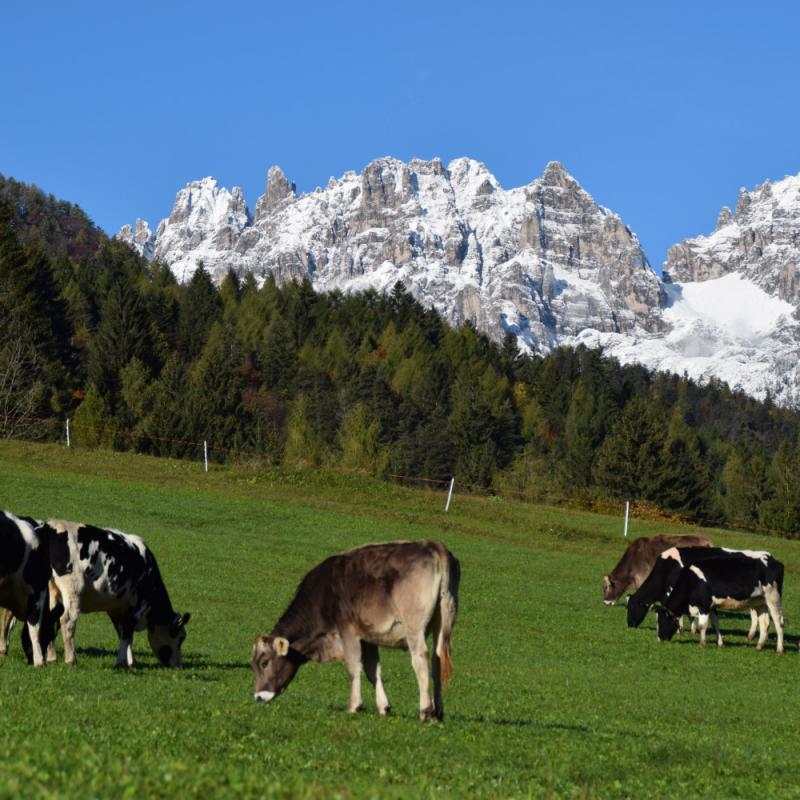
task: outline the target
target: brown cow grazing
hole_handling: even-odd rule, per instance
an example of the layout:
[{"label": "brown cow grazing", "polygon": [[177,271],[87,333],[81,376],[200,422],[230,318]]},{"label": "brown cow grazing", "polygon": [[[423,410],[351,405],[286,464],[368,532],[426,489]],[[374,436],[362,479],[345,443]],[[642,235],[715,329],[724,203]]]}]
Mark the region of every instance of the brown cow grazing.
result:
[{"label": "brown cow grazing", "polygon": [[[378,646],[408,649],[420,689],[420,720],[443,719],[442,684],[447,687],[452,669],[450,640],[457,609],[460,569],[458,560],[438,541],[373,543],[326,559],[303,577],[293,600],[269,634],[255,638],[251,664],[255,674],[255,700],[268,703],[285,690],[301,665],[310,660],[325,662],[335,660],[345,662],[351,682],[349,713],[361,709],[361,666],[375,689],[378,712],[385,716],[391,708],[382,683]],[[430,697],[426,637],[430,631],[433,635],[432,673],[434,688],[433,701]]]},{"label": "brown cow grazing", "polygon": [[628,547],[619,562],[609,574],[603,577],[603,602],[608,605],[612,605],[629,589],[638,589],[650,573],[660,554],[671,547],[701,547],[713,545],[710,538],[699,535],[655,535],[634,540]]}]

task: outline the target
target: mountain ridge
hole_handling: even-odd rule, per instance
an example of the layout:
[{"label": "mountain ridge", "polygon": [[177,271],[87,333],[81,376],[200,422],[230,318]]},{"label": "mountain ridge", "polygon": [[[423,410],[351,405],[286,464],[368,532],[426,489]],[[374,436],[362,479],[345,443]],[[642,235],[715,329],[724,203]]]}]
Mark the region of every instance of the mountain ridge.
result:
[{"label": "mountain ridge", "polygon": [[[469,321],[498,339],[511,330],[524,350],[544,354],[563,344],[598,346],[625,363],[638,362],[651,368],[682,372],[704,382],[715,376],[761,400],[768,396],[785,405],[800,406],[800,379],[796,367],[800,352],[798,257],[800,253],[800,175],[741,192],[735,213],[723,207],[715,232],[676,244],[669,251],[662,278],[655,273],[635,233],[618,214],[599,204],[559,162],[550,161],[541,176],[520,187],[505,189],[483,163],[463,157],[444,164],[440,159],[402,161],[386,156],[369,163],[360,173],[349,171],[313,191],[298,195],[280,167],[269,168],[264,191],[251,212],[238,186],[229,191],[211,178],[191,182],[178,192],[171,214],[153,232],[141,220],[117,234],[144,255],[167,264],[181,281],[188,278],[201,260],[219,282],[230,268],[283,282],[307,277],[318,290],[390,289],[399,280],[418,301],[439,311],[452,325]],[[696,286],[719,280],[719,296],[745,314],[751,313],[743,299],[752,294],[764,315],[748,326],[713,312],[718,300]],[[724,281],[733,274],[745,281]],[[787,305],[769,305],[769,298]]]}]

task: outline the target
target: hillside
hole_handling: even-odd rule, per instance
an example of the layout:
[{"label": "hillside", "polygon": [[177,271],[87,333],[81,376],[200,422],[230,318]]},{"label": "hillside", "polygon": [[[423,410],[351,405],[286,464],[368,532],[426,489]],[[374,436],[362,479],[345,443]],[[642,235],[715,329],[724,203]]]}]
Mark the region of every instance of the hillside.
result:
[{"label": "hillside", "polygon": [[[730,523],[793,534],[800,526],[800,470],[796,469],[800,415],[770,403],[757,402],[712,380],[705,387],[678,375],[654,374],[636,365],[626,366],[584,347],[554,349],[543,357],[520,352],[510,331],[499,344],[467,322],[453,328],[434,310],[423,307],[398,282],[390,292],[316,292],[308,281],[279,284],[268,277],[260,288],[251,272],[241,280],[232,269],[218,287],[203,267],[182,285],[157,261],[148,262],[119,240],[102,239],[93,255],[77,261],[25,244],[17,222],[7,214],[0,221],[0,343],[1,429],[4,436],[54,438],[69,417],[75,444],[192,458],[208,443],[212,461],[254,459],[270,465],[302,463],[339,467],[374,475],[447,481],[454,476],[460,486],[570,503],[642,501],[695,520]],[[695,304],[709,304],[709,293],[687,290],[670,308],[671,319],[692,324]],[[743,328],[735,315],[756,305],[751,298],[718,311],[717,322]],[[783,318],[781,301],[766,297],[760,307],[767,321]],[[730,294],[744,291],[736,275],[728,275]]]},{"label": "hillside", "polygon": [[[0,794],[30,796],[32,776],[51,793],[70,797],[127,793],[137,796],[314,797],[335,795],[388,797],[633,796],[788,794],[792,791],[795,756],[795,674],[800,544],[713,530],[715,543],[770,550],[786,565],[787,654],[779,658],[745,643],[746,618],[727,616],[722,624],[727,646],[700,650],[689,635],[668,644],[656,643],[651,617],[637,630],[626,629],[623,609],[601,604],[601,578],[623,551],[621,519],[458,494],[445,515],[442,493],[404,489],[370,479],[322,471],[214,467],[204,475],[201,465],[127,454],[0,442],[0,473],[5,507],[39,516],[55,515],[109,525],[141,534],[153,549],[175,606],[192,612],[181,672],[159,669],[142,632],[133,643],[140,666],[129,673],[115,670],[116,636],[104,614],[82,615],[77,629],[78,667],[58,665],[35,671],[24,664],[16,631],[9,656],[1,661],[0,713],[15,722],[1,733]],[[461,602],[453,639],[454,673],[443,725],[418,723],[416,685],[406,652],[383,651],[384,677],[395,713],[379,719],[365,682],[365,713],[346,715],[347,677],[341,666],[308,664],[283,696],[267,707],[254,703],[249,654],[254,635],[269,630],[307,569],[329,554],[370,540],[441,538],[462,563]],[[633,520],[631,535],[693,529]],[[75,745],[52,748],[53,730]],[[48,708],[48,726],[41,725],[41,708]]]}]

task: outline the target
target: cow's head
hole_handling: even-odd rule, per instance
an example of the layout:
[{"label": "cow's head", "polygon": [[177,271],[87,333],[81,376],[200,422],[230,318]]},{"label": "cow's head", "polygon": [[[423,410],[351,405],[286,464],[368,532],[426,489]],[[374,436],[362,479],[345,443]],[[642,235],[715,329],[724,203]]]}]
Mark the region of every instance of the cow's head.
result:
[{"label": "cow's head", "polygon": [[603,603],[609,605],[613,605],[619,597],[620,593],[614,580],[612,580],[607,574],[603,578]]},{"label": "cow's head", "polygon": [[628,627],[639,627],[647,614],[649,606],[640,602],[633,597],[629,597],[627,605],[627,623]]},{"label": "cow's head", "polygon": [[255,675],[255,684],[254,697],[257,702],[269,702],[284,691],[295,675],[299,666],[305,662],[305,657],[298,651],[292,648],[288,640],[284,637],[268,635],[262,635],[257,637],[254,643],[252,654],[251,665]]},{"label": "cow's head", "polygon": [[679,619],[666,608],[661,607],[657,609],[657,631],[658,639],[662,641],[667,641],[672,639],[679,627]]},{"label": "cow's head", "polygon": [[148,639],[152,650],[163,666],[176,667],[181,667],[181,646],[186,637],[185,627],[190,619],[190,612],[182,615],[177,614],[169,623],[152,624],[148,626]]}]

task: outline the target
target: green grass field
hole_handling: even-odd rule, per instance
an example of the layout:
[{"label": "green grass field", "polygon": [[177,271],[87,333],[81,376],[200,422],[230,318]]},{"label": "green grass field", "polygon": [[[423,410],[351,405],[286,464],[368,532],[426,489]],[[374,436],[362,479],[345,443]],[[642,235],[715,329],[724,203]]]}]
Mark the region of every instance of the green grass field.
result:
[{"label": "green grass field", "polygon": [[[0,505],[17,513],[75,519],[140,533],[155,552],[176,609],[192,611],[181,671],[158,668],[142,633],[135,640],[138,668],[115,671],[116,636],[106,615],[82,615],[77,628],[78,666],[27,667],[16,630],[8,657],[0,662],[0,797],[19,797],[309,797],[739,797],[800,796],[797,764],[797,635],[800,631],[800,543],[714,530],[715,543],[770,549],[786,566],[787,653],[758,652],[744,638],[748,619],[723,617],[726,647],[700,649],[689,634],[668,644],[657,643],[652,614],[638,631],[626,629],[624,608],[602,606],[600,581],[624,550],[620,518],[458,495],[445,515],[443,495],[335,473],[217,466],[207,475],[198,464],[42,445],[2,443],[0,447]],[[407,653],[382,650],[386,686],[395,713],[380,719],[365,680],[365,713],[347,715],[348,680],[343,666],[308,664],[281,698],[266,707],[254,702],[249,656],[254,635],[269,631],[306,570],[331,553],[374,540],[438,537],[459,557],[462,566],[461,603],[453,640],[454,672],[442,725],[417,722],[417,686]],[[631,536],[690,529],[633,520]]]}]

